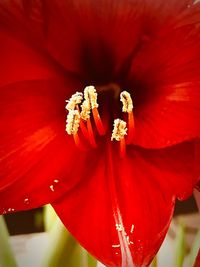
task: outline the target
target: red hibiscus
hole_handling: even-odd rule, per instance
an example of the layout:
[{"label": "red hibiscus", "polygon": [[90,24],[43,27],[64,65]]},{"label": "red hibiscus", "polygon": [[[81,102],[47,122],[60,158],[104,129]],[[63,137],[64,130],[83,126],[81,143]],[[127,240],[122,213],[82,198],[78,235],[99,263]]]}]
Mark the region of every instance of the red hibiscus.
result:
[{"label": "red hibiscus", "polygon": [[[190,195],[198,181],[200,171],[198,167],[200,125],[199,121],[200,111],[200,30],[199,26],[200,4],[187,0],[170,0],[166,2],[159,0],[119,0],[82,1],[56,0],[11,0],[0,2],[0,123],[0,212],[4,213],[34,208],[47,203],[51,203],[67,228],[79,241],[83,246],[107,266],[114,267],[147,266],[159,248],[164,238],[171,219],[176,198],[184,199]],[[95,85],[98,95],[99,111],[105,130],[105,135],[99,135],[95,127],[95,123],[91,116],[92,130],[89,134],[89,143],[79,129],[78,133],[81,144],[87,149],[83,150],[75,145],[72,137],[65,132],[66,111],[65,100],[88,85]],[[125,135],[124,140],[126,144],[126,154],[122,157],[117,140],[111,141],[112,125],[115,118],[124,119],[127,123],[129,140]],[[125,90],[130,93],[133,101],[134,130],[133,125],[122,112],[119,97],[120,92]],[[130,127],[135,133],[130,138]]]}]

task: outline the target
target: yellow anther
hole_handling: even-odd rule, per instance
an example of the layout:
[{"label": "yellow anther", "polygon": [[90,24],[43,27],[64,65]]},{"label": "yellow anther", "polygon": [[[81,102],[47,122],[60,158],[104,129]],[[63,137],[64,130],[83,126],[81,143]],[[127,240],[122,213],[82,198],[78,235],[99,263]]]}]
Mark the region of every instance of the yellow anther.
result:
[{"label": "yellow anther", "polygon": [[66,125],[66,131],[69,135],[76,134],[77,134],[80,123],[80,115],[78,111],[76,110],[70,110],[67,116]]},{"label": "yellow anther", "polygon": [[132,112],[133,108],[133,104],[132,99],[130,93],[129,93],[126,91],[122,91],[120,95],[120,101],[121,101],[123,105],[122,110],[124,112],[128,112],[128,113]]},{"label": "yellow anther", "polygon": [[83,120],[87,120],[91,117],[90,116],[91,109],[98,108],[97,98],[97,94],[96,90],[94,86],[87,86],[84,90],[84,100],[81,106],[81,117]]},{"label": "yellow anther", "polygon": [[124,138],[125,135],[127,135],[127,131],[126,122],[120,119],[115,119],[114,122],[113,126],[114,126],[111,138],[111,140],[112,142],[115,138],[115,140],[120,141]]},{"label": "yellow anther", "polygon": [[85,120],[89,119],[90,117],[90,111],[91,111],[89,102],[86,100],[84,100],[81,106],[81,114],[80,114],[82,119]]},{"label": "yellow anther", "polygon": [[77,93],[73,94],[69,100],[66,100],[67,104],[65,108],[69,111],[71,110],[75,110],[76,105],[78,105],[82,102],[83,98],[83,93],[79,92],[75,92]]},{"label": "yellow anther", "polygon": [[96,90],[94,86],[87,86],[84,90],[84,95],[85,101],[88,101],[88,105],[90,106],[90,109],[97,108],[98,108],[97,98],[97,94]]}]

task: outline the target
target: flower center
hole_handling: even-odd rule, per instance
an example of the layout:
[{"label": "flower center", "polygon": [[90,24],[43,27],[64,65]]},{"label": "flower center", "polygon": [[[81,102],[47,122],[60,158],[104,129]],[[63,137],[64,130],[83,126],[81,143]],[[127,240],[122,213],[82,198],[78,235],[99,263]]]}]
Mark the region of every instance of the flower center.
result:
[{"label": "flower center", "polygon": [[[98,95],[95,86],[87,86],[83,92],[77,92],[71,96],[70,100],[66,100],[67,103],[65,108],[68,112],[66,122],[66,133],[73,136],[76,145],[81,149],[86,149],[80,137],[80,132],[84,139],[88,141],[93,148],[97,148],[97,144],[94,133],[94,126],[100,136],[105,136],[106,132],[105,128],[98,110],[99,105],[97,101]],[[133,137],[134,131],[134,125],[133,104],[132,99],[130,93],[126,91],[122,91],[120,94],[120,100],[122,103],[122,112],[127,114],[127,118],[124,120],[118,118],[114,120],[113,129],[112,133],[110,133],[111,137],[111,141],[116,141],[120,143],[119,150],[120,148],[120,156],[123,157],[125,156],[126,148],[126,144],[130,143]],[[90,120],[93,118],[94,123]]]}]

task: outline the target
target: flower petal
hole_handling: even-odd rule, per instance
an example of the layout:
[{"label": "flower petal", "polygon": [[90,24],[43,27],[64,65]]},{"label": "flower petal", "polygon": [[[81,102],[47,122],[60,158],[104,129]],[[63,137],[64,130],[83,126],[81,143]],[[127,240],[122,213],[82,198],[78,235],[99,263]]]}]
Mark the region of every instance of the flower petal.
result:
[{"label": "flower petal", "polygon": [[[102,0],[98,1],[98,5],[91,0],[65,1],[64,0],[58,1],[54,0],[46,3],[45,7],[48,26],[48,34],[47,46],[49,53],[53,55],[68,70],[79,70],[79,73],[84,76],[88,83],[106,83],[111,81],[120,82],[124,79],[132,60],[137,53],[146,32],[146,26],[152,25],[157,30],[156,22],[152,19],[159,14],[158,22],[166,20],[166,17],[175,16],[191,2],[190,0],[179,1],[171,0],[165,5],[162,1],[151,1],[151,4],[139,0],[125,1]],[[148,21],[145,20],[148,13]]]},{"label": "flower petal", "polygon": [[[0,130],[0,136],[1,140],[0,145],[0,193],[1,197],[0,206],[0,213],[37,207],[54,200],[73,187],[82,178],[81,174],[85,166],[85,158],[89,153],[83,154],[76,148],[72,138],[67,136],[65,132],[65,122],[66,118],[65,103],[78,83],[68,81],[65,84],[61,81],[53,80],[44,80],[17,82],[0,88],[0,119],[1,123]],[[80,162],[80,168],[73,172],[76,164],[76,160]]]},{"label": "flower petal", "polygon": [[[195,173],[190,171],[194,169],[195,147],[194,143],[186,143],[172,148],[160,150],[147,150],[131,146],[127,151],[127,158],[120,160],[115,150],[107,149],[107,157],[102,153],[99,157],[99,164],[97,165],[94,173],[90,173],[82,183],[53,204],[53,206],[63,222],[71,233],[74,235],[83,246],[107,266],[112,267],[127,266],[125,267],[138,266],[146,266],[151,260],[156,253],[163,240],[169,225],[173,210],[175,198],[176,196],[185,197],[192,192],[192,188],[197,178]],[[85,165],[85,172],[89,171],[89,167]]]},{"label": "flower petal", "polygon": [[[134,52],[137,44],[139,33],[139,29],[141,29],[141,24],[138,18],[141,8],[137,0],[132,2],[126,1],[112,1],[100,0],[97,4],[90,0],[85,1],[80,0],[71,2],[63,1],[53,1],[48,6],[50,26],[51,26],[49,33],[49,44],[50,50],[53,54],[57,53],[56,57],[65,65],[67,69],[73,69],[69,66],[70,62],[80,62],[83,73],[88,82],[105,83],[113,79],[114,75],[116,76],[122,63],[128,56]],[[61,41],[62,46],[60,50],[57,49],[59,40]],[[62,23],[59,22],[58,13],[62,15]],[[60,24],[59,25],[60,32],[58,35],[57,30],[56,23]],[[63,45],[63,40],[62,36],[65,36],[65,42]],[[134,26],[134,32],[132,30]],[[134,4],[134,9],[132,8]]]},{"label": "flower petal", "polygon": [[181,3],[177,0],[169,0],[166,4],[161,1],[138,1],[140,0],[124,1],[102,0],[98,1],[98,5],[91,0],[84,1],[80,0],[76,1],[54,0],[50,1],[32,0],[28,1],[22,0],[13,0],[0,3],[0,20],[13,34],[21,35],[26,39],[31,39],[42,47],[68,71],[85,78],[89,84],[94,83],[121,82],[124,78],[133,59],[143,44],[144,37],[150,31],[155,33],[159,25],[164,23],[168,17],[174,17],[187,7],[191,0],[182,0]]},{"label": "flower petal", "polygon": [[200,10],[200,4],[195,4],[185,12],[179,15],[176,21],[172,20],[169,24],[165,25],[155,37],[149,39],[138,54],[133,63],[129,78],[130,86],[132,83],[133,96],[135,93],[135,136],[133,142],[135,144],[150,148],[161,148],[200,136],[200,92],[199,88],[200,84],[200,60],[199,41],[200,31],[198,26]]},{"label": "flower petal", "polygon": [[0,28],[0,56],[1,60],[0,69],[1,76],[0,77],[0,86],[6,84],[23,80],[46,79],[60,76],[55,64],[43,53],[38,49],[34,43],[29,43],[13,34],[1,25]]}]

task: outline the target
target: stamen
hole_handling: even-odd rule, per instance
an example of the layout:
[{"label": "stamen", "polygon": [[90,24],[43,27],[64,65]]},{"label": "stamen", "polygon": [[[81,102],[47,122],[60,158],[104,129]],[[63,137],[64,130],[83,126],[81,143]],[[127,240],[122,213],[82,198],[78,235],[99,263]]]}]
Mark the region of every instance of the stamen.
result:
[{"label": "stamen", "polygon": [[134,123],[133,106],[133,102],[130,93],[129,93],[126,91],[122,91],[120,95],[120,101],[121,101],[123,105],[122,110],[122,112],[124,112],[128,113],[128,134],[127,143],[130,143],[133,137],[134,133]]},{"label": "stamen", "polygon": [[82,119],[80,121],[80,127],[84,137],[87,139],[89,138],[88,135],[87,127],[85,125]]},{"label": "stamen", "polygon": [[76,134],[77,134],[79,126],[80,126],[80,115],[78,111],[76,110],[70,110],[67,116],[66,125],[66,131],[69,135]]},{"label": "stamen", "polygon": [[131,94],[126,91],[122,91],[120,95],[120,101],[121,101],[123,105],[122,110],[124,112],[128,112],[126,113],[132,112],[133,108],[133,104],[132,99],[130,95]]},{"label": "stamen", "polygon": [[[91,145],[96,148],[97,145],[90,116],[92,111],[94,122],[98,132],[100,135],[104,135],[105,131],[104,126],[100,117],[98,110],[97,96],[98,96],[97,92],[94,86],[88,86],[84,88],[84,93],[78,92],[72,95],[70,99],[66,101],[66,109],[68,112],[66,123],[66,131],[69,135],[73,135],[74,140],[77,146],[82,146],[80,140],[78,133],[79,126],[81,130],[84,137],[89,140]],[[125,120],[117,119],[114,120],[114,126],[111,138],[112,141],[115,140],[120,142],[120,153],[121,157],[124,157],[126,150],[126,143],[130,143],[133,137],[134,131],[134,123],[133,106],[133,102],[130,94],[126,91],[122,91],[120,95],[120,100],[123,104],[122,111],[128,113],[127,124]],[[127,135],[127,139],[125,141],[125,135]],[[119,93],[120,88],[117,92]]]},{"label": "stamen", "polygon": [[126,153],[126,147],[125,138],[122,138],[120,141],[120,157],[123,158],[125,157]]},{"label": "stamen", "polygon": [[127,143],[130,144],[133,138],[134,134],[134,125],[135,125],[134,121],[134,117],[133,112],[129,112],[131,113],[128,113],[128,134]]},{"label": "stamen", "polygon": [[77,93],[73,94],[69,100],[66,100],[67,104],[65,108],[69,111],[71,110],[75,110],[76,106],[80,104],[82,102],[83,98],[83,93],[79,92],[75,92]]},{"label": "stamen", "polygon": [[114,122],[113,126],[114,126],[111,138],[111,142],[112,141],[115,139],[117,141],[121,141],[127,133],[126,122],[120,119],[115,119]]},{"label": "stamen", "polygon": [[[85,138],[88,139],[88,133],[87,128],[84,123],[82,117],[80,120],[80,128]],[[76,109],[79,113],[81,117],[79,105],[76,105]]]},{"label": "stamen", "polygon": [[84,89],[84,100],[81,107],[82,109],[81,114],[81,118],[85,120],[87,120],[89,119],[91,110],[93,115],[95,124],[98,132],[100,135],[104,135],[105,134],[105,130],[98,111],[98,106],[99,106],[97,102],[97,94],[96,90],[94,86],[89,86]]},{"label": "stamen", "polygon": [[87,121],[87,126],[89,137],[90,145],[91,143],[92,147],[96,148],[97,146],[94,135],[92,128],[92,123],[91,125],[90,117]]},{"label": "stamen", "polygon": [[81,148],[82,149],[83,149],[80,142],[80,137],[79,139],[78,133],[74,134],[73,135],[74,141],[77,147]]},{"label": "stamen", "polygon": [[111,142],[112,141],[115,139],[116,141],[120,141],[120,157],[123,158],[125,156],[126,152],[126,145],[124,136],[128,134],[127,133],[126,122],[122,120],[118,119],[115,119],[114,122],[114,126],[111,138]]},{"label": "stamen", "polygon": [[97,98],[97,94],[96,90],[94,86],[87,86],[84,90],[84,96],[85,100],[89,102],[90,108],[90,109],[97,108],[98,108]]},{"label": "stamen", "polygon": [[92,109],[92,111],[95,123],[97,129],[99,134],[101,135],[105,135],[105,130],[101,119],[97,108],[96,107]]},{"label": "stamen", "polygon": [[90,118],[90,102],[88,100],[84,100],[81,106],[81,112],[80,114],[82,119],[86,121],[87,120]]}]

